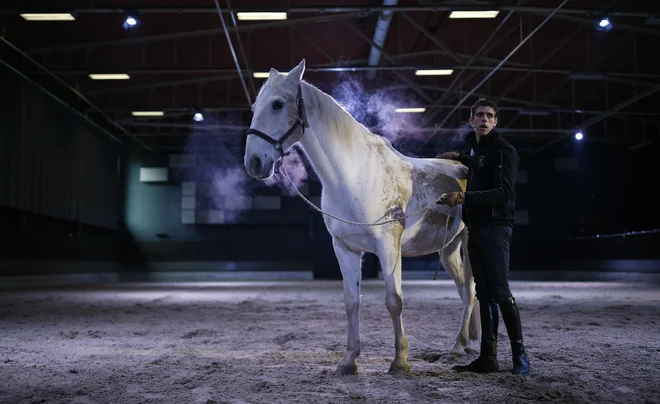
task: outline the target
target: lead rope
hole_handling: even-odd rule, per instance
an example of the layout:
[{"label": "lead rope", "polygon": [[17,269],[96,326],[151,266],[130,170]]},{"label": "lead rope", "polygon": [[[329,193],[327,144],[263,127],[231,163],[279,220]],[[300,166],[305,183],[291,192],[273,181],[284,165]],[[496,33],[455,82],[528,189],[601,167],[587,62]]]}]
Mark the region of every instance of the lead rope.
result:
[{"label": "lead rope", "polygon": [[444,252],[444,250],[446,246],[446,239],[448,231],[449,223],[449,219],[450,215],[447,215],[447,218],[445,228],[445,233],[442,246],[443,246],[440,251],[439,262],[433,277],[433,280],[436,280],[439,271],[442,265],[442,260]]},{"label": "lead rope", "polygon": [[[373,226],[382,225],[393,222],[396,222],[416,214],[422,211],[428,211],[435,203],[427,205],[424,207],[412,213],[397,219],[393,219],[382,222],[377,221],[373,223],[367,223],[351,221],[340,218],[322,210],[316,206],[303,195],[300,192],[295,184],[290,178],[283,163],[283,157],[289,154],[288,152],[282,155],[282,162],[279,167],[284,176],[289,182],[298,195],[301,198],[314,209],[320,213],[331,217],[337,220],[350,224],[365,226]],[[446,241],[449,225],[449,221],[450,215],[447,215],[445,227],[445,232],[442,245],[440,252],[440,260],[434,275],[433,280],[435,280],[440,269],[444,251],[446,247]],[[441,196],[438,200],[443,197]]]},{"label": "lead rope", "polygon": [[280,168],[285,177],[289,181],[291,185],[296,191],[298,195],[313,208],[320,213],[324,214],[333,218],[340,221],[350,224],[365,226],[377,226],[400,221],[406,218],[414,215],[420,212],[429,210],[435,203],[426,205],[426,206],[414,212],[399,218],[392,219],[382,222],[378,221],[371,223],[350,221],[345,219],[340,218],[329,213],[324,211],[316,206],[304,196],[300,193],[296,186],[290,178],[283,164],[281,164]]}]

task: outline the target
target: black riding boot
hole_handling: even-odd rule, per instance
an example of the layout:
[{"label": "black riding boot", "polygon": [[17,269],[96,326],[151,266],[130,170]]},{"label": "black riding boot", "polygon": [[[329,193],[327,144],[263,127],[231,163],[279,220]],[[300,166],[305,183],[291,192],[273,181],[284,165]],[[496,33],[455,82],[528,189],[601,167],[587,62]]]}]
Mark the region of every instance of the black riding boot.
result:
[{"label": "black riding boot", "polygon": [[528,375],[531,371],[529,361],[523,343],[523,338],[521,326],[521,322],[519,312],[513,296],[509,295],[504,301],[499,304],[502,315],[511,344],[513,367],[512,374]]},{"label": "black riding boot", "polygon": [[452,369],[459,372],[488,373],[498,371],[497,352],[497,333],[499,321],[499,317],[496,303],[479,301],[480,309],[480,318],[482,333],[480,352],[479,357],[469,364],[465,365],[454,366]]}]

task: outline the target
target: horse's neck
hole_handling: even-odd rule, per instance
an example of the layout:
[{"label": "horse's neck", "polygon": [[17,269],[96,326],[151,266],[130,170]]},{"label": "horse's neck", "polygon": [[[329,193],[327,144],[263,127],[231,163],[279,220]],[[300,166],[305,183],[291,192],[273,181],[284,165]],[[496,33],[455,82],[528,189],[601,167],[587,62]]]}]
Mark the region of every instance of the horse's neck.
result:
[{"label": "horse's neck", "polygon": [[[371,151],[367,149],[349,152],[345,147],[339,146],[341,142],[331,141],[332,137],[347,136],[357,137],[346,143],[360,145],[362,143],[356,138],[362,134],[356,122],[354,127],[349,123],[346,133],[335,133],[337,129],[341,130],[343,126],[331,121],[335,117],[351,119],[347,114],[326,95],[310,85],[303,83],[302,94],[305,99],[306,111],[310,127],[306,131],[300,142],[313,167],[324,187],[343,187],[349,185],[350,180],[354,182],[360,176],[356,174],[357,159],[365,159]],[[332,111],[322,110],[325,109],[337,109]]]}]

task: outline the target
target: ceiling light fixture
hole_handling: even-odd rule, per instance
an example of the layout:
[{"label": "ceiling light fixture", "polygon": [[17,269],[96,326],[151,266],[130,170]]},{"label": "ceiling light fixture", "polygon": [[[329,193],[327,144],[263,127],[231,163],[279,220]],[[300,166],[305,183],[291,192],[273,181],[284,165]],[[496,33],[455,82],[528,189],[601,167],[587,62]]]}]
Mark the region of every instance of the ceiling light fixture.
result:
[{"label": "ceiling light fixture", "polygon": [[70,13],[21,13],[20,16],[29,21],[74,21],[75,17]]},{"label": "ceiling light fixture", "polygon": [[493,10],[471,11],[460,11],[452,11],[449,18],[454,19],[462,19],[483,18],[495,18],[499,14],[499,10]]},{"label": "ceiling light fixture", "polygon": [[99,73],[93,73],[88,76],[93,80],[125,80],[130,79],[130,75],[123,73],[119,74]]},{"label": "ceiling light fixture", "polygon": [[287,12],[237,12],[237,16],[238,20],[246,21],[267,20],[287,20]]},{"label": "ceiling light fixture", "polygon": [[419,69],[414,73],[418,76],[443,75],[450,75],[453,73],[453,69]]},{"label": "ceiling light fixture", "polygon": [[421,107],[422,108],[416,108],[412,107],[414,108],[397,108],[396,107],[395,112],[400,113],[420,113],[425,112],[425,108]]},{"label": "ceiling light fixture", "polygon": [[[254,78],[267,78],[270,76],[270,72],[254,72],[253,75]],[[288,72],[279,72],[279,73],[284,75],[288,74]]]},{"label": "ceiling light fixture", "polygon": [[132,115],[138,117],[149,117],[164,116],[164,112],[162,111],[132,111]]}]

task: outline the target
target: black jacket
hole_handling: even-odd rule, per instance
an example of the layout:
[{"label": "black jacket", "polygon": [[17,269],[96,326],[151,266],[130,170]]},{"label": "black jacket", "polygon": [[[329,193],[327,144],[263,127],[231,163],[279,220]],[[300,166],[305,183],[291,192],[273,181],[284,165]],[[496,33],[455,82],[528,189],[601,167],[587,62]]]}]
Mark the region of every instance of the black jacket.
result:
[{"label": "black jacket", "polygon": [[464,219],[469,228],[474,228],[495,225],[514,225],[516,196],[515,185],[517,172],[520,160],[516,149],[508,142],[493,128],[489,134],[482,138],[478,145],[475,132],[471,132],[466,136],[465,141],[472,149],[471,155],[461,153],[459,160],[469,168],[463,213]]}]

